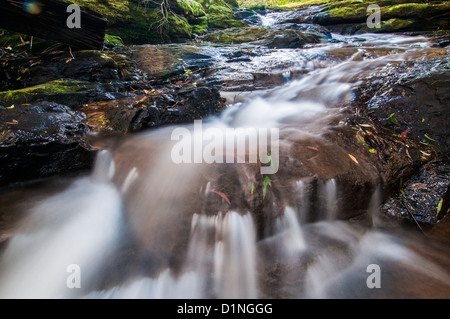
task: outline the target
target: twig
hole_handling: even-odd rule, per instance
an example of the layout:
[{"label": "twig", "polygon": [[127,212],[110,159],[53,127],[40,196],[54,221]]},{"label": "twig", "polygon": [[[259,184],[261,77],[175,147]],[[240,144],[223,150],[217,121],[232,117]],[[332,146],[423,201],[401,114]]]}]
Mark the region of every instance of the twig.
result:
[{"label": "twig", "polygon": [[75,58],[72,53],[71,46],[69,46],[69,52],[71,56],[72,59],[76,59]]},{"label": "twig", "polygon": [[425,237],[428,237],[421,227],[412,213],[409,209],[405,202],[402,199],[401,202],[405,208],[408,213],[414,221],[418,227]]}]

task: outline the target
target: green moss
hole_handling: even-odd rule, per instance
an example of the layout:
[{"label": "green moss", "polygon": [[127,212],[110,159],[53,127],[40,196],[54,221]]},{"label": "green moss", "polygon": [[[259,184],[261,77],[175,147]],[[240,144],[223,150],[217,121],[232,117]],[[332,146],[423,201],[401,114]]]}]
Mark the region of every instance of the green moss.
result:
[{"label": "green moss", "polygon": [[116,27],[110,27],[106,30],[109,35],[120,37],[126,45],[135,44],[137,45],[142,44],[154,44],[171,41],[169,37],[158,29],[159,23],[161,16],[156,9],[147,9],[130,3],[130,20],[124,25]]},{"label": "green moss", "polygon": [[188,22],[186,18],[176,15],[170,15],[168,18],[169,22],[168,27],[168,36],[174,41],[178,41],[187,39],[192,37],[192,27]]},{"label": "green moss", "polygon": [[214,15],[223,15],[227,16],[231,18],[234,18],[234,14],[232,9],[228,7],[219,5],[210,5],[207,10],[208,10],[208,13]]},{"label": "green moss", "polygon": [[399,4],[382,8],[381,14],[389,18],[393,18],[397,17],[406,19],[407,18],[420,18],[425,19],[438,14],[446,12],[450,9],[450,2],[443,3],[436,4],[418,3],[409,3]]},{"label": "green moss", "polygon": [[195,17],[200,17],[206,15],[205,10],[202,4],[194,0],[176,0],[179,5],[184,11],[185,15],[189,15]]},{"label": "green moss", "polygon": [[96,84],[88,82],[71,80],[65,79],[61,79],[35,86],[22,89],[6,91],[0,92],[0,104],[8,105],[25,103],[35,101],[38,97],[52,95],[54,95],[81,92],[96,88]]},{"label": "green moss", "polygon": [[124,45],[123,41],[119,36],[115,36],[107,34],[105,36],[105,46],[120,46]]},{"label": "green moss", "polygon": [[107,20],[109,26],[117,24],[121,24],[127,22],[131,18],[130,11],[130,4],[128,0],[65,0],[67,1],[89,9],[103,16],[103,18]]},{"label": "green moss", "polygon": [[200,35],[205,34],[208,30],[209,26],[208,25],[208,18],[207,16],[203,16],[198,18],[193,21],[192,29],[192,33],[195,34]]},{"label": "green moss", "polygon": [[405,31],[407,30],[417,23],[417,21],[412,19],[406,19],[392,18],[394,19],[390,19],[387,21],[382,21],[380,30],[376,30],[379,32],[392,32]]},{"label": "green moss", "polygon": [[330,17],[346,19],[346,20],[353,19],[365,19],[367,15],[367,4],[361,3],[357,3],[352,5],[346,6],[333,6],[328,12]]}]

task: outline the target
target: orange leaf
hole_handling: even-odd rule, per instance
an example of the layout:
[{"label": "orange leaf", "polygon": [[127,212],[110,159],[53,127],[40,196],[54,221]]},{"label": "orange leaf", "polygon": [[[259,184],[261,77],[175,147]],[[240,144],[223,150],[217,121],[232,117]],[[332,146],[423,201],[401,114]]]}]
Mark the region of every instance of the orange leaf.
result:
[{"label": "orange leaf", "polygon": [[228,204],[231,205],[231,203],[227,196],[223,193],[219,191],[211,190],[211,192],[213,192],[217,194],[227,201]]},{"label": "orange leaf", "polygon": [[355,163],[359,165],[359,163],[355,157],[353,155],[349,154],[348,155]]},{"label": "orange leaf", "polygon": [[407,134],[411,131],[411,128],[401,133],[400,136],[403,140],[407,140],[406,139]]},{"label": "orange leaf", "polygon": [[307,146],[306,148],[316,151],[319,151],[318,148],[311,146]]}]

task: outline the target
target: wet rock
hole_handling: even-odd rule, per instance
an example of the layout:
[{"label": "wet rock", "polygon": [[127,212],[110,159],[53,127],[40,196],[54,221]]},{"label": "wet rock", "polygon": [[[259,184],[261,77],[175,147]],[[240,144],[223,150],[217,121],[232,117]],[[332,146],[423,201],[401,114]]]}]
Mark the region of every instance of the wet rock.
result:
[{"label": "wet rock", "polygon": [[[366,84],[359,88],[356,100],[363,116],[369,129],[359,126],[363,130],[362,139],[372,149],[374,162],[379,168],[388,193],[393,194],[386,203],[384,211],[392,215],[426,223],[436,223],[438,219],[436,210],[440,200],[446,193],[449,184],[448,163],[449,146],[448,125],[450,96],[448,90],[450,83],[449,71],[450,66],[448,57],[444,56],[421,61],[405,62],[393,67],[384,74],[367,78]],[[368,135],[366,130],[372,131]]]},{"label": "wet rock", "polygon": [[388,200],[384,205],[383,210],[390,215],[397,217],[410,219],[421,223],[430,224],[435,224],[448,214],[450,198],[450,165],[448,162],[434,161],[424,165],[403,184],[399,195]]},{"label": "wet rock", "polygon": [[102,83],[106,83],[114,81],[133,81],[138,79],[139,77],[133,64],[125,54],[121,54],[110,51],[104,51],[88,50],[71,52],[67,51],[52,51],[48,53],[43,53],[38,56],[25,57],[4,61],[0,60],[2,67],[0,74],[0,79],[4,87],[8,89],[20,89],[62,79],[69,79],[79,81]]},{"label": "wet rock", "polygon": [[220,113],[225,106],[225,99],[222,98],[217,88],[199,87],[201,88],[192,88],[178,89],[171,92],[159,94],[155,96],[143,97],[139,97],[140,101],[130,108],[119,108],[111,107],[105,110],[105,120],[107,125],[101,129],[101,132],[108,134],[119,134],[142,131],[147,128],[175,124],[189,123],[195,120],[202,119]]},{"label": "wet rock", "polygon": [[51,102],[44,102],[0,111],[0,129],[2,133],[0,140],[0,183],[5,186],[14,183],[51,176],[57,174],[63,174],[90,168],[96,152],[86,143],[84,137],[88,130],[88,126],[84,123],[85,115],[78,111],[74,111],[66,106]]},{"label": "wet rock", "polygon": [[272,48],[301,48],[307,44],[318,43],[326,41],[330,36],[329,32],[324,28],[308,26],[300,26],[296,24],[286,24],[281,26],[271,27],[253,26],[245,28],[232,28],[213,32],[203,37],[203,40],[215,43],[224,43],[228,44],[245,43],[251,43],[255,45],[260,45]]},{"label": "wet rock", "polygon": [[[450,10],[448,3],[410,3],[406,1],[390,3],[386,2],[354,2],[350,3],[345,1],[343,2],[336,2],[314,6],[303,6],[290,13],[285,14],[280,20],[281,23],[312,23],[328,27],[331,31],[347,34],[353,34],[369,32],[390,32],[423,31],[448,30]],[[381,28],[369,28],[366,23],[368,17],[372,12],[367,13],[367,9],[370,4],[375,4],[381,7]]]},{"label": "wet rock", "polygon": [[11,106],[32,103],[40,101],[51,101],[73,107],[78,107],[85,103],[102,100],[113,99],[118,98],[124,95],[122,92],[129,88],[129,84],[125,82],[105,83],[99,83],[66,79],[60,79],[33,86],[20,89],[0,92],[0,104]]},{"label": "wet rock", "polygon": [[135,80],[138,78],[133,66],[126,56],[109,51],[101,51],[88,50],[84,51],[76,51],[71,54],[67,53],[56,52],[42,55],[40,62],[30,67],[29,71],[30,77],[30,81],[27,86],[36,85],[62,78],[73,79],[81,81],[96,82],[106,82],[122,80],[127,81]]},{"label": "wet rock", "polygon": [[406,62],[395,68],[381,78],[375,79],[370,79],[371,92],[374,93],[366,103],[367,112],[389,126],[398,134],[410,129],[407,136],[421,142],[432,145],[442,154],[448,154],[450,147],[448,127],[450,96],[448,88],[450,84],[450,59],[446,57],[437,57],[426,61]]}]

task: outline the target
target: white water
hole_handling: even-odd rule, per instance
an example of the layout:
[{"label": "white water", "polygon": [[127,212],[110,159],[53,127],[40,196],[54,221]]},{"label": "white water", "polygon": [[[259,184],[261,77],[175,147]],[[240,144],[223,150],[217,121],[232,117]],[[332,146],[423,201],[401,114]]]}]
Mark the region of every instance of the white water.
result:
[{"label": "white water", "polygon": [[[394,236],[385,234],[375,229],[367,232],[346,223],[335,220],[339,203],[339,189],[335,179],[323,180],[319,192],[324,199],[319,212],[313,212],[308,198],[307,181],[297,181],[298,206],[284,208],[265,238],[259,238],[255,219],[251,213],[230,209],[223,198],[221,207],[211,215],[202,210],[190,211],[192,203],[185,201],[197,193],[200,201],[215,195],[208,184],[197,192],[196,185],[200,177],[209,173],[206,165],[177,165],[170,160],[171,141],[169,136],[172,128],[164,128],[130,138],[114,152],[101,152],[91,177],[79,179],[68,189],[43,201],[31,209],[18,234],[9,243],[0,260],[0,297],[5,298],[212,298],[256,298],[269,295],[260,282],[260,275],[269,267],[279,262],[287,268],[280,277],[289,286],[298,281],[296,267],[309,253],[316,256],[310,266],[303,271],[305,284],[294,287],[295,292],[285,291],[283,297],[309,297],[314,298],[371,296],[366,286],[366,265],[378,263],[387,269],[398,262],[409,272],[427,275],[421,268],[431,269],[432,276],[445,285],[450,284],[447,272],[414,253]],[[358,83],[360,74],[376,71],[391,63],[404,59],[404,53],[394,53],[386,57],[361,60],[359,50],[347,60],[314,70],[299,80],[295,80],[250,101],[230,106],[219,118],[210,119],[208,127],[274,127],[298,137],[310,136],[319,137],[324,133],[331,118],[338,114],[337,103],[350,99],[352,87]],[[91,287],[90,282],[101,274],[107,256],[115,252],[124,223],[127,218],[138,243],[135,249],[152,262],[162,259],[160,267],[150,275],[142,271],[123,275],[126,279],[103,288]],[[372,46],[403,48],[408,49],[417,44],[427,46],[423,38],[391,37],[366,35]],[[165,250],[176,255],[174,238],[181,237],[186,231],[186,252],[179,269],[172,269]],[[81,288],[69,288],[67,266],[77,264],[81,271]],[[305,215],[318,213],[323,221],[305,226]],[[320,49],[324,53],[337,45],[331,44],[304,52],[315,55]],[[242,181],[251,180],[242,192],[249,196],[252,175],[241,176]],[[375,203],[370,213],[376,214]],[[139,262],[138,257],[129,263]],[[375,202],[379,195],[375,193]]]},{"label": "white water", "polygon": [[[82,179],[74,183],[72,187],[58,195],[43,201],[31,210],[29,218],[24,221],[21,234],[12,239],[0,260],[1,283],[0,288],[0,298],[53,298],[76,297],[78,292],[76,288],[68,288],[67,281],[74,270],[69,266],[76,265],[80,270],[82,275],[80,284],[87,286],[92,277],[96,275],[97,268],[111,252],[116,242],[122,220],[122,206],[121,197],[116,188],[105,180],[101,181],[96,179],[98,170],[111,169],[111,162],[97,162],[97,168],[94,172],[92,178]],[[98,158],[107,157],[103,152]]]}]

